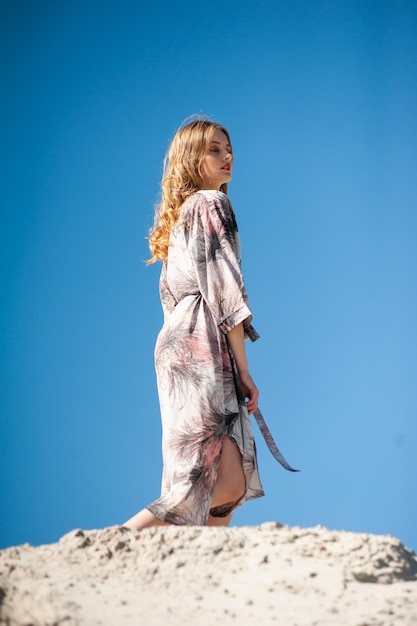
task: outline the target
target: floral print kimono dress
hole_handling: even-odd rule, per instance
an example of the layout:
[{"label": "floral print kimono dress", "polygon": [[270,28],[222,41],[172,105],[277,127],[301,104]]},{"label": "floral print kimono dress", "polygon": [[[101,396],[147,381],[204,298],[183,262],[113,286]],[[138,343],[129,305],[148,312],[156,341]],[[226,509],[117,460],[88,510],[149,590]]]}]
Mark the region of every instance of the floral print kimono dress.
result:
[{"label": "floral print kimono dress", "polygon": [[[206,525],[209,513],[216,516],[225,516],[247,500],[264,495],[258,471],[255,442],[233,355],[226,337],[228,331],[243,321],[246,336],[254,341],[260,337],[250,323],[252,318],[240,265],[240,244],[235,216],[227,195],[217,190],[205,190],[194,193],[183,204],[179,221],[171,232],[167,263],[163,264],[160,281],[160,293],[164,316],[164,324],[158,336],[155,351],[155,361],[163,431],[163,470],[161,496],[147,507],[158,519],[174,524]],[[232,438],[240,450],[247,491],[238,502],[209,510],[216,480],[223,441],[226,435]]]}]

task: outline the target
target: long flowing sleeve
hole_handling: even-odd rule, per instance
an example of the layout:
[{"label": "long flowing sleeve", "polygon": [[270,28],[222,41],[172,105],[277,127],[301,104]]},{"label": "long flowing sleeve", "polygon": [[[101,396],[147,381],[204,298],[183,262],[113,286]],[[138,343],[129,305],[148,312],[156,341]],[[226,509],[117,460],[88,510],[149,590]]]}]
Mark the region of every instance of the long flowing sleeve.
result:
[{"label": "long flowing sleeve", "polygon": [[208,197],[201,193],[201,199],[197,206],[193,221],[193,232],[190,242],[190,250],[200,292],[212,315],[221,330],[225,334],[243,321],[246,337],[254,341],[260,337],[251,324],[252,316],[241,268],[240,242],[237,225],[233,209],[226,195],[221,192],[216,192]]}]

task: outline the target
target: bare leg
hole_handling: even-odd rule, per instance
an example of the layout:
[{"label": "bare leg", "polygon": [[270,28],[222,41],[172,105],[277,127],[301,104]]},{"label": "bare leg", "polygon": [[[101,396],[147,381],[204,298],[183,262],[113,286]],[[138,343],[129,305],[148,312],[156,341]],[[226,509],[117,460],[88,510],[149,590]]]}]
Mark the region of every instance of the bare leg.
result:
[{"label": "bare leg", "polygon": [[[219,467],[217,481],[214,490],[211,506],[216,507],[228,503],[234,503],[240,499],[244,494],[246,489],[246,481],[242,466],[242,457],[236,444],[228,435],[224,439]],[[228,526],[231,521],[233,513],[225,517],[220,517],[209,515],[207,526]]]},{"label": "bare leg", "polygon": [[[211,507],[217,507],[227,503],[234,503],[240,499],[245,492],[246,488],[246,482],[242,466],[242,460],[240,452],[237,446],[231,438],[227,436],[224,439],[218,473],[217,481],[214,489]],[[153,515],[148,509],[144,509],[138,513],[123,524],[124,527],[138,530],[155,526],[169,526],[170,524],[161,520]],[[209,515],[207,525],[210,526],[229,526],[233,513],[225,517],[220,517]]]},{"label": "bare leg", "polygon": [[169,526],[170,524],[161,520],[155,516],[147,509],[144,509],[138,513],[123,524],[123,527],[138,530],[155,526]]}]

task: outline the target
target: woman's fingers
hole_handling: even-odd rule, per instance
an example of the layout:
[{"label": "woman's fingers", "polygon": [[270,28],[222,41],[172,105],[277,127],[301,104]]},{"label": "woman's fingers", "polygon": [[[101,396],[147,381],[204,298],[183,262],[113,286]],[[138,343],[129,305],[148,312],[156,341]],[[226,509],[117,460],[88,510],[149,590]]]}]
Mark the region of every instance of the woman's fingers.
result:
[{"label": "woman's fingers", "polygon": [[251,413],[255,411],[257,407],[259,398],[259,392],[253,380],[248,372],[240,375],[242,387],[244,394],[247,399],[246,405],[249,413]]}]

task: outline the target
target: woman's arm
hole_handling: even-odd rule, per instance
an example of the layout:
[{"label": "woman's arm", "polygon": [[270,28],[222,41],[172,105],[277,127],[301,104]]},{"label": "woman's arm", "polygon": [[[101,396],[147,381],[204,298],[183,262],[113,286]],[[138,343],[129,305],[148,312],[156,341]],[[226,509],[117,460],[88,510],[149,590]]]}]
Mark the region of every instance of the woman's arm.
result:
[{"label": "woman's arm", "polygon": [[246,404],[249,414],[253,413],[256,409],[258,404],[259,392],[249,372],[249,368],[246,353],[244,339],[244,332],[243,321],[227,333],[227,338],[235,359],[244,395],[248,400]]}]

